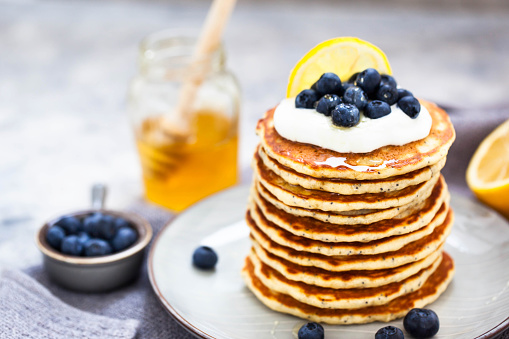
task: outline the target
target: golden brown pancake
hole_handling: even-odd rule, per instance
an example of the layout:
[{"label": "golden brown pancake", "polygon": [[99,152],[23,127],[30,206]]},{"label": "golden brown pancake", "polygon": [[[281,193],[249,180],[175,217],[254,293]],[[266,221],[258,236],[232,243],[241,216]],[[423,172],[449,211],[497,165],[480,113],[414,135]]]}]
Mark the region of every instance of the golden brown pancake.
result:
[{"label": "golden brown pancake", "polygon": [[258,146],[257,151],[264,165],[285,181],[293,185],[298,185],[304,188],[312,190],[319,190],[346,195],[397,191],[407,187],[416,185],[429,180],[435,175],[439,174],[446,161],[445,157],[435,164],[431,166],[426,167],[398,176],[375,180],[362,180],[364,181],[327,178],[315,178],[295,171],[278,163],[264,152],[262,147]]},{"label": "golden brown pancake", "polygon": [[442,255],[442,246],[421,260],[390,269],[372,270],[355,270],[339,272],[334,272],[314,267],[298,265],[268,252],[256,243],[253,243],[253,249],[260,260],[267,265],[279,272],[288,279],[326,288],[363,288],[376,287],[395,282],[401,281],[413,275],[432,264]]},{"label": "golden brown pancake", "polygon": [[265,286],[274,291],[289,295],[299,302],[320,308],[339,309],[355,309],[386,304],[391,301],[401,296],[418,290],[438,267],[441,261],[441,257],[435,261],[432,265],[424,269],[402,281],[371,288],[335,289],[319,287],[287,279],[277,271],[262,263],[252,251],[249,258],[254,267],[254,274]]},{"label": "golden brown pancake", "polygon": [[[446,156],[451,145],[455,138],[455,132],[447,113],[434,104],[420,99],[421,104],[428,110],[433,120],[430,133],[426,138],[400,146],[385,146],[368,153],[340,153],[312,145],[290,141],[280,136],[274,128],[273,119],[274,109],[267,111],[264,118],[257,123],[257,133],[260,137],[264,151],[273,159],[282,165],[304,174],[317,178],[332,178],[362,180],[376,180],[405,174],[437,163]],[[352,166],[370,166],[368,170],[355,170],[341,164]]]},{"label": "golden brown pancake", "polygon": [[[443,189],[444,180],[440,180],[432,195],[428,198],[420,209],[404,214],[397,218],[387,219],[370,224],[364,225],[339,225],[321,221],[312,218],[295,216],[277,208],[268,202],[253,190],[250,196],[260,210],[259,214],[269,222],[274,224],[295,236],[326,242],[368,242],[398,235],[408,234],[428,225],[433,219],[443,204],[448,205],[449,198],[447,190]],[[442,208],[447,210],[447,205]]]},{"label": "golden brown pancake", "polygon": [[366,323],[376,321],[382,321],[387,322],[405,315],[411,308],[420,308],[436,300],[441,293],[446,289],[454,274],[454,265],[452,260],[448,254],[444,253],[443,258],[439,266],[422,287],[416,291],[395,299],[384,305],[367,307],[356,309],[331,309],[314,307],[300,302],[288,295],[282,294],[268,288],[257,278],[254,271],[254,267],[248,257],[246,260],[246,264],[242,272],[244,280],[251,291],[255,294],[258,299],[268,307],[276,311],[290,314],[302,318],[317,322],[332,324],[345,324]]},{"label": "golden brown pancake", "polygon": [[260,230],[252,218],[249,211],[246,214],[246,220],[249,227],[250,227],[252,240],[261,245],[266,251],[299,265],[306,266],[311,266],[337,272],[351,270],[376,270],[397,267],[412,262],[420,260],[433,252],[443,244],[452,227],[453,221],[453,211],[449,209],[447,216],[443,224],[435,228],[431,234],[411,243],[396,251],[367,256],[363,255],[325,256],[320,254],[298,251],[288,247],[279,245],[272,240],[264,233]]},{"label": "golden brown pancake", "polygon": [[396,191],[380,193],[370,193],[354,195],[345,195],[315,190],[306,189],[300,186],[292,185],[286,182],[265,166],[258,155],[256,153],[254,159],[255,162],[254,171],[256,179],[270,192],[279,200],[288,205],[311,209],[318,209],[324,211],[335,211],[339,212],[344,211],[368,209],[384,209],[404,205],[416,200],[424,200],[430,195],[435,184],[439,180],[440,176],[435,176],[425,182]]}]

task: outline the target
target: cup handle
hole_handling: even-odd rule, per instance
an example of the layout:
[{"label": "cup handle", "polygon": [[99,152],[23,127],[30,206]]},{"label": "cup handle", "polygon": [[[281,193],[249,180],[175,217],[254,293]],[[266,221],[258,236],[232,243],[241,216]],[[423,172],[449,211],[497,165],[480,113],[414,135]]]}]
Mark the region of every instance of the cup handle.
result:
[{"label": "cup handle", "polygon": [[107,191],[106,186],[103,184],[98,183],[93,185],[92,190],[91,199],[92,197],[92,208],[98,210],[100,210],[104,208],[104,204]]}]

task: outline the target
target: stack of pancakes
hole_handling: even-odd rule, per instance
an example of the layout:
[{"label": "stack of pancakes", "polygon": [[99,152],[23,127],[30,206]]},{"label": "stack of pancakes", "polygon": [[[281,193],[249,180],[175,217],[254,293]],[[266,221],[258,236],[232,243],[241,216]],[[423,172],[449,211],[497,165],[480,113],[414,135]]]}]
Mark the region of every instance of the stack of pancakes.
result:
[{"label": "stack of pancakes", "polygon": [[253,245],[243,270],[243,276],[247,285],[262,302],[272,309],[315,321],[333,324],[349,324],[391,320],[405,315],[410,309],[431,303],[445,290],[454,273],[454,265],[450,256],[442,250],[453,223],[453,214],[449,206],[449,195],[446,184],[440,172],[445,163],[447,153],[456,135],[446,113],[432,103],[420,101],[428,110],[433,120],[431,131],[426,138],[401,146],[385,146],[368,153],[339,153],[315,146],[291,141],[280,136],[274,128],[273,120],[274,110],[270,110],[258,123],[257,132],[261,140],[253,159],[254,179],[246,218]]}]

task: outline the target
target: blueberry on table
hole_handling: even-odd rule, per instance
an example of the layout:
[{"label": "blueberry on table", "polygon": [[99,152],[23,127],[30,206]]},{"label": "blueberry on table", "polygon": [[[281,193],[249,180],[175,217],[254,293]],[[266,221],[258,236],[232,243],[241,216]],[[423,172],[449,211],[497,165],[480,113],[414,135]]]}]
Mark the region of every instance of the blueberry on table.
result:
[{"label": "blueberry on table", "polygon": [[414,308],[406,315],[403,322],[405,330],[413,336],[417,338],[429,338],[434,336],[439,330],[439,320],[437,314],[433,311],[428,309],[424,309]]},{"label": "blueberry on table", "polygon": [[358,74],[356,80],[355,84],[360,87],[369,95],[373,94],[379,86],[381,79],[381,77],[378,71],[372,68],[368,68]]},{"label": "blueberry on table", "polygon": [[338,104],[342,103],[342,101],[340,97],[334,94],[325,94],[318,102],[316,108],[317,112],[321,113],[327,116],[330,116],[332,111]]},{"label": "blueberry on table", "polygon": [[82,243],[77,235],[69,235],[64,238],[61,244],[61,251],[62,253],[74,256],[80,256],[82,253],[84,248],[84,244]]},{"label": "blueberry on table", "polygon": [[355,106],[351,104],[344,104],[344,103],[337,106],[332,112],[332,121],[334,125],[344,127],[350,127],[355,126],[359,122],[360,118],[360,113],[359,109]]},{"label": "blueberry on table", "polygon": [[421,106],[419,102],[415,97],[411,96],[405,96],[398,101],[398,107],[406,114],[411,118],[415,118],[419,115],[421,108]]},{"label": "blueberry on table", "polygon": [[392,76],[384,74],[381,76],[380,86],[387,85],[391,86],[389,87],[397,88],[397,84],[396,80]]},{"label": "blueberry on table", "polygon": [[398,101],[402,98],[406,96],[412,96],[413,98],[413,94],[409,91],[405,89],[399,88],[398,90],[397,88],[398,96]]},{"label": "blueberry on table", "polygon": [[369,102],[364,112],[364,115],[369,118],[373,119],[377,119],[385,116],[391,113],[391,109],[388,103],[378,100],[374,100],[370,102]]},{"label": "blueberry on table", "polygon": [[89,240],[85,243],[84,250],[84,255],[88,257],[102,256],[107,255],[112,253],[112,249],[109,243],[106,240],[94,238]]},{"label": "blueberry on table", "polygon": [[314,108],[314,105],[316,101],[318,101],[319,97],[318,93],[315,91],[311,89],[307,89],[302,91],[296,96],[295,103],[296,108]]},{"label": "blueberry on table", "polygon": [[192,258],[193,265],[201,269],[205,270],[209,270],[214,268],[217,263],[218,259],[216,252],[212,248],[205,246],[199,246],[194,252]]},{"label": "blueberry on table", "polygon": [[298,339],[323,339],[324,337],[324,328],[319,324],[315,322],[310,322],[305,324],[299,329],[298,334]]},{"label": "blueberry on table", "polygon": [[404,335],[401,329],[398,328],[393,326],[387,326],[378,330],[375,335],[375,339],[404,339]]},{"label": "blueberry on table", "polygon": [[368,103],[368,98],[366,94],[361,88],[356,86],[353,86],[348,88],[345,92],[343,96],[343,101],[348,104],[351,104],[355,106],[360,110],[364,109]]},{"label": "blueberry on table", "polygon": [[343,89],[340,78],[336,74],[328,72],[330,73],[325,73],[313,84],[314,88],[313,89],[321,96],[328,94],[333,94],[342,95]]},{"label": "blueberry on table", "polygon": [[66,232],[68,234],[76,234],[80,231],[81,231],[83,226],[82,225],[81,221],[77,218],[72,216],[67,216],[69,217],[64,217],[56,222],[55,225],[62,227]]},{"label": "blueberry on table", "polygon": [[50,246],[54,248],[55,249],[60,250],[61,244],[66,234],[63,228],[59,226],[53,226],[48,229],[48,230],[46,234],[46,240]]},{"label": "blueberry on table", "polygon": [[113,239],[111,243],[115,252],[118,252],[123,250],[127,248],[133,244],[136,240],[138,236],[137,235],[136,231],[135,231],[130,227],[123,227],[118,230]]},{"label": "blueberry on table", "polygon": [[396,88],[388,85],[381,85],[378,89],[376,93],[376,99],[382,101],[386,102],[390,105],[391,105],[395,104],[398,100],[398,92]]}]

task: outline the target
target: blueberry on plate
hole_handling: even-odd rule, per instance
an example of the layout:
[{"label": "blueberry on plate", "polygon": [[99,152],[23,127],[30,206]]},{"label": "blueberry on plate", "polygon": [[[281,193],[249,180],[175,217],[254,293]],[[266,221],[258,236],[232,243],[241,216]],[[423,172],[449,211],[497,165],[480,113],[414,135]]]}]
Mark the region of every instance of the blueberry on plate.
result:
[{"label": "blueberry on plate", "polygon": [[50,246],[54,248],[55,249],[60,250],[61,244],[66,234],[63,228],[59,226],[53,226],[48,229],[48,230],[46,234],[46,240]]},{"label": "blueberry on plate", "polygon": [[321,77],[313,84],[312,88],[315,89],[319,96],[322,96],[326,94],[333,94],[342,95],[343,89],[340,78],[336,74],[328,72],[321,75]]},{"label": "blueberry on plate", "polygon": [[433,311],[428,309],[424,309],[414,308],[406,315],[403,322],[405,330],[413,336],[417,338],[429,338],[434,336],[439,330],[439,320],[437,314]]},{"label": "blueberry on plate", "polygon": [[299,329],[298,334],[298,339],[323,339],[324,337],[324,330],[323,326],[315,322],[310,322],[305,324]]},{"label": "blueberry on plate", "polygon": [[359,122],[360,118],[360,113],[359,109],[355,106],[351,104],[346,104],[342,103],[337,106],[332,112],[332,121],[334,125],[342,127],[350,127],[355,126]]},{"label": "blueberry on plate", "polygon": [[398,94],[398,101],[402,98],[406,96],[413,96],[413,94],[409,91],[405,89],[399,88],[398,90],[397,88]]},{"label": "blueberry on plate", "polygon": [[342,101],[340,97],[334,94],[326,94],[319,100],[316,107],[316,111],[325,115],[326,116],[330,116],[332,111],[338,104],[342,103]]},{"label": "blueberry on plate", "polygon": [[378,89],[376,93],[376,99],[379,100],[386,102],[390,105],[391,105],[395,104],[398,100],[398,92],[396,88],[397,87],[392,87],[389,85],[381,85]]},{"label": "blueberry on plate", "polygon": [[393,326],[387,326],[378,330],[375,335],[375,339],[404,339],[404,335],[401,329],[398,328]]},{"label": "blueberry on plate", "polygon": [[369,118],[373,119],[377,119],[385,116],[391,113],[391,109],[388,103],[378,100],[374,100],[370,102],[369,102],[364,112],[364,115]]},{"label": "blueberry on plate", "polygon": [[343,101],[348,104],[351,104],[355,106],[360,110],[364,109],[368,103],[368,98],[366,94],[361,88],[356,86],[353,86],[348,88],[345,92],[343,96]]},{"label": "blueberry on plate", "polygon": [[64,217],[56,222],[55,225],[62,227],[66,232],[68,234],[76,234],[80,231],[82,230],[82,225],[81,221],[77,218],[73,216],[67,216],[69,217]]},{"label": "blueberry on plate", "polygon": [[74,256],[80,256],[82,253],[84,248],[84,244],[82,243],[77,235],[69,235],[64,238],[61,244],[61,249],[60,249],[62,253]]},{"label": "blueberry on plate", "polygon": [[381,77],[378,71],[372,68],[368,68],[358,74],[355,83],[359,87],[360,87],[365,91],[368,96],[374,93],[378,87],[381,81]]},{"label": "blueberry on plate", "polygon": [[123,227],[118,230],[113,239],[111,243],[115,252],[118,252],[123,250],[127,248],[133,244],[136,240],[138,236],[136,232],[130,227]]},{"label": "blueberry on plate", "polygon": [[415,97],[411,96],[405,96],[398,101],[398,107],[406,114],[411,118],[415,118],[419,115],[421,108],[421,106],[419,102]]},{"label": "blueberry on plate", "polygon": [[318,101],[319,97],[318,93],[314,90],[310,89],[305,89],[298,94],[295,100],[295,104],[296,108],[314,108],[314,105],[316,101]]},{"label": "blueberry on plate", "polygon": [[384,74],[381,76],[380,86],[387,85],[391,86],[389,87],[397,88],[397,84],[396,80],[392,76]]},{"label": "blueberry on plate", "polygon": [[106,241],[102,239],[92,238],[85,243],[84,248],[84,255],[88,257],[102,256],[107,255],[112,253],[112,249],[109,243]]},{"label": "blueberry on plate", "polygon": [[218,257],[215,251],[211,248],[207,246],[199,246],[194,252],[192,258],[193,265],[201,269],[208,270],[214,268],[218,261]]}]

